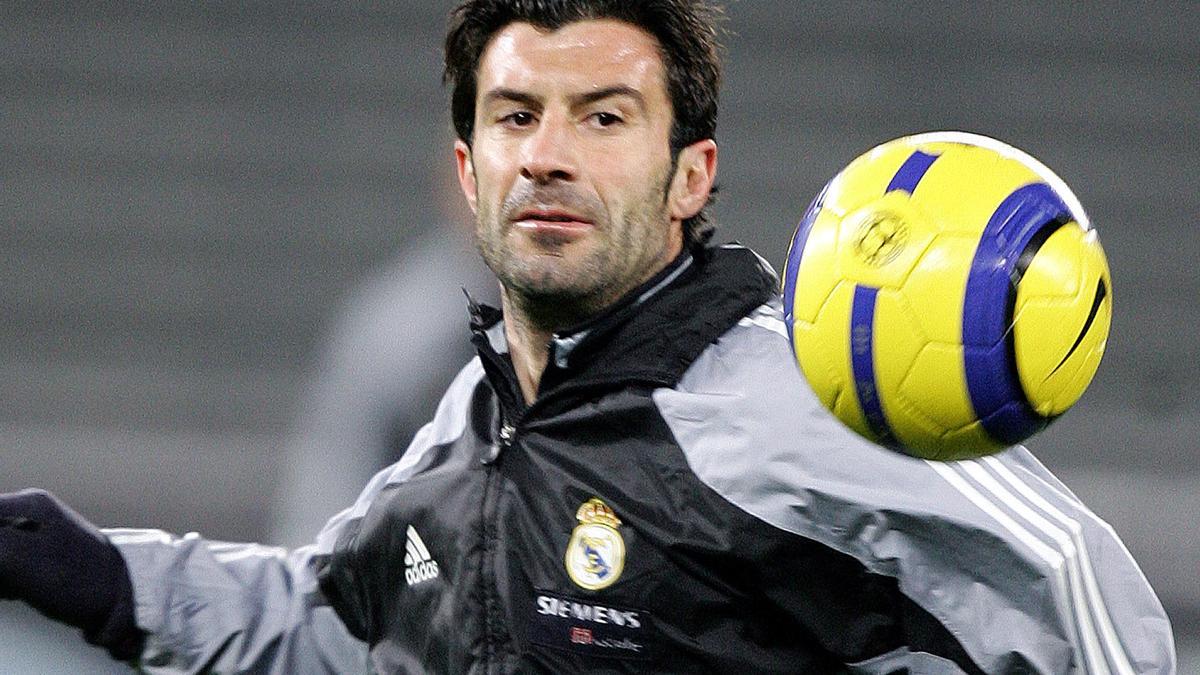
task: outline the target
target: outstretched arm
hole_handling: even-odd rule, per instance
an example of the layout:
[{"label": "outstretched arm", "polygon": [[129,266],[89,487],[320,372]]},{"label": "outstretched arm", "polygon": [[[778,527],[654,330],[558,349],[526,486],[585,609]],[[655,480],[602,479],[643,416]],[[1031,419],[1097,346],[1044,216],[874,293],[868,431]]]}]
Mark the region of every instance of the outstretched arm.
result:
[{"label": "outstretched arm", "polygon": [[137,625],[147,633],[139,665],[149,673],[357,673],[366,671],[366,646],[351,636],[319,590],[315,576],[336,536],[336,527],[323,533],[316,544],[291,551],[257,545],[207,541],[194,534],[176,537],[160,531],[119,529],[105,531],[128,563],[134,594]]},{"label": "outstretched arm", "polygon": [[356,505],[331,519],[314,544],[293,551],[261,546],[207,541],[192,533],[179,538],[157,530],[97,529],[52,495],[36,489],[0,496],[0,598],[22,600],[50,618],[81,628],[87,641],[105,648],[117,659],[136,662],[147,673],[355,673],[367,671],[367,646],[352,636],[319,590],[317,577],[345,525],[361,515],[385,477],[383,472],[369,484]]},{"label": "outstretched arm", "polygon": [[80,628],[89,643],[105,648],[118,660],[131,660],[140,653],[144,636],[135,623],[132,588],[126,566],[117,548],[97,529],[51,494],[40,490],[27,490],[0,496],[0,598],[25,601],[47,617]]},{"label": "outstretched arm", "polygon": [[351,635],[321,590],[318,579],[343,531],[360,517],[385,483],[391,469],[382,470],[372,479],[353,506],[333,517],[323,528],[314,544],[291,551],[258,545],[206,541],[193,533],[179,538],[157,530],[112,529],[105,532],[128,564],[134,592],[137,625],[147,633],[140,666],[149,673],[244,673],[299,674],[367,672],[367,645]]}]

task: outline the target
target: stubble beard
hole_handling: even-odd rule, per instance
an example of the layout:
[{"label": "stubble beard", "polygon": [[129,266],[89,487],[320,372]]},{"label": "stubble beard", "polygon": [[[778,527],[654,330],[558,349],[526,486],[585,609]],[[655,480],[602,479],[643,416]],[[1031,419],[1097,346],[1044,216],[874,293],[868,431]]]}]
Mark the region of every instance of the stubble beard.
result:
[{"label": "stubble beard", "polygon": [[[532,188],[509,196],[497,215],[481,206],[477,215],[476,240],[482,258],[500,282],[509,308],[534,327],[548,331],[556,331],[582,322],[594,316],[649,278],[670,260],[662,260],[669,238],[670,221],[666,205],[666,180],[659,180],[615,223],[599,202],[580,198],[560,188],[549,190]],[[525,208],[538,203],[556,204],[577,210],[593,221],[594,229],[585,242],[558,242],[535,239],[536,253],[518,252],[511,217]],[[585,244],[587,251],[571,251],[574,244]]]}]

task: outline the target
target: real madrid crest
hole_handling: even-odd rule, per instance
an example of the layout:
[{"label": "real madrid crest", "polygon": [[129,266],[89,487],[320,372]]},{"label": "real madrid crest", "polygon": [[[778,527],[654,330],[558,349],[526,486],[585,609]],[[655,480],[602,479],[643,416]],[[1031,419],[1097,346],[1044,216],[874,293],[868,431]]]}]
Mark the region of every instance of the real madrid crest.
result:
[{"label": "real madrid crest", "polygon": [[575,527],[567,547],[564,562],[569,577],[576,585],[589,590],[599,590],[614,584],[622,573],[625,555],[625,543],[618,529],[621,523],[611,508],[598,498],[592,498],[580,506],[576,515],[579,524]]}]

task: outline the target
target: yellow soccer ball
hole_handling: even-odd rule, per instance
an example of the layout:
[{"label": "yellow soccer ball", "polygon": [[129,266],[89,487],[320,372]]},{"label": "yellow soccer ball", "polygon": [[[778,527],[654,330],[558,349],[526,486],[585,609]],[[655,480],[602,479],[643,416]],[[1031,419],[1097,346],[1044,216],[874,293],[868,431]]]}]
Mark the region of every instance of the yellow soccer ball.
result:
[{"label": "yellow soccer ball", "polygon": [[991,454],[1030,437],[1075,404],[1093,378],[1105,348],[1111,322],[1112,290],[1107,260],[1096,234],[1074,194],[1060,178],[1027,154],[991,138],[960,132],[935,132],[895,139],[858,157],[828,183],[802,219],[791,242],[783,279],[786,322],[799,366],[824,405],[855,431],[878,443],[924,459],[952,460]]}]

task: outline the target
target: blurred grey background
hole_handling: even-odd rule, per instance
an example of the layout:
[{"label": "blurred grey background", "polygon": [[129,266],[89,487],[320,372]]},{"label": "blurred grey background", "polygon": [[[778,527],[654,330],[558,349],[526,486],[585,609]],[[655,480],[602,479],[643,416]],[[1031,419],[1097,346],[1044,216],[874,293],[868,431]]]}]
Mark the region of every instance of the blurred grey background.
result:
[{"label": "blurred grey background", "polygon": [[[467,346],[460,285],[486,295],[489,286],[462,245],[470,220],[454,191],[446,96],[440,85],[440,42],[449,1],[390,3],[1,3],[0,11],[0,491],[36,485],[55,491],[96,523],[199,531],[208,537],[292,543],[317,526],[311,515],[281,526],[296,503],[320,513],[342,488],[314,496],[324,482],[367,475],[384,459],[313,441],[336,404],[357,411],[355,378],[375,372],[384,401],[370,416],[385,447],[402,448],[409,428],[432,410],[430,385]],[[720,126],[720,238],[742,240],[780,265],[795,221],[826,180],[858,153],[891,137],[932,129],[962,129],[992,135],[1037,155],[1074,187],[1101,234],[1114,274],[1116,319],[1101,372],[1079,405],[1029,446],[1123,536],[1173,618],[1184,673],[1200,672],[1199,518],[1200,344],[1198,326],[1200,198],[1193,182],[1200,173],[1200,9],[1189,3],[878,3],[742,0],[729,3],[727,75]],[[122,672],[67,632],[8,602],[0,607],[0,673]],[[430,347],[400,339],[388,350],[388,328],[435,335]],[[408,359],[380,370],[370,365],[390,352]],[[402,297],[415,279],[425,280],[418,298]]]}]

